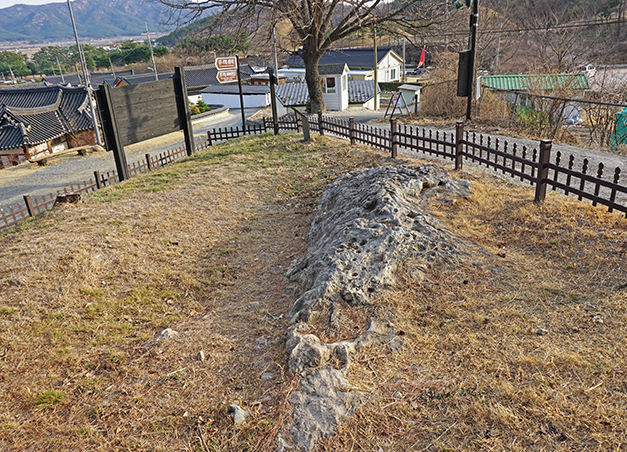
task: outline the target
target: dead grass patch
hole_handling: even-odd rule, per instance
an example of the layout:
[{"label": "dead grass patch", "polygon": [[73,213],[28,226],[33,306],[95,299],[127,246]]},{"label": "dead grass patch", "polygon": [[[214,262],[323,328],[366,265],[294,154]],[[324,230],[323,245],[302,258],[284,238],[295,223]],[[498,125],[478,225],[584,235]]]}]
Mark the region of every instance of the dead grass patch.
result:
[{"label": "dead grass patch", "polygon": [[402,332],[406,345],[395,355],[383,347],[362,352],[349,380],[374,394],[370,401],[319,449],[332,451],[369,450],[399,451],[414,450],[514,450],[518,451],[627,450],[624,433],[627,427],[623,413],[627,407],[624,343],[627,331],[625,279],[627,235],[625,218],[556,194],[540,207],[530,202],[531,189],[474,181],[473,193],[467,201],[433,203],[429,209],[459,236],[482,246],[487,251],[454,266],[444,265],[432,269],[422,284],[416,284],[407,270],[413,264],[409,262],[399,271],[399,287],[382,296],[375,310],[378,316],[393,321]]},{"label": "dead grass patch", "polygon": [[[285,373],[285,315],[296,297],[282,276],[290,261],[303,255],[306,235],[322,190],[336,175],[358,167],[382,164],[378,153],[322,136],[304,145],[296,135],[252,137],[222,145],[150,174],[96,192],[79,205],[67,206],[0,236],[0,392],[0,448],[10,450],[164,450],[275,451],[274,437],[290,414],[287,400],[299,380]],[[374,396],[318,449],[338,451],[361,450],[625,450],[627,387],[625,383],[625,219],[555,194],[541,206],[534,205],[532,191],[508,184],[491,183],[483,174],[465,172],[459,175],[474,181],[473,195],[467,200],[434,202],[431,212],[456,233],[487,250],[454,266],[433,267],[423,283],[416,283],[410,272],[419,263],[405,262],[399,269],[399,284],[374,306],[346,309],[339,332],[314,324],[320,336],[330,341],[360,334],[371,314],[395,322],[406,344],[395,354],[380,346],[363,350],[350,370],[350,382]],[[249,423],[234,427],[226,411],[233,402],[252,413]],[[155,334],[168,327],[181,333],[169,341],[154,343]],[[196,359],[202,349],[205,361]]]},{"label": "dead grass patch", "polygon": [[[286,375],[283,336],[286,326],[284,315],[294,302],[283,278],[284,269],[300,254],[318,198],[328,182],[349,169],[380,164],[381,155],[322,137],[305,146],[296,135],[256,137],[218,146],[185,161],[94,193],[81,205],[60,207],[52,213],[3,235],[0,262],[0,329],[1,375],[0,444],[2,449],[159,450],[202,450],[201,435],[209,450],[268,450],[287,412],[284,407],[295,380]],[[225,412],[230,403],[238,403],[254,415],[247,425],[235,428]],[[168,326],[181,334],[168,342],[153,343],[154,336]],[[206,361],[196,360],[202,349]]]}]

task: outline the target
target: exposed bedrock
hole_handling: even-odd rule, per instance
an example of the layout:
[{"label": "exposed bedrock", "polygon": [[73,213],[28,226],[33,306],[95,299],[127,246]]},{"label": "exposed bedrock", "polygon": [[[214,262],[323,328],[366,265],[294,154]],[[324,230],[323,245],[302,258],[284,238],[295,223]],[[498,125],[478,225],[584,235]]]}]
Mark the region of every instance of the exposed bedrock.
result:
[{"label": "exposed bedrock", "polygon": [[[420,281],[432,263],[452,260],[461,253],[465,253],[467,245],[447,231],[441,223],[423,210],[424,204],[433,196],[444,196],[452,202],[469,194],[470,183],[453,179],[442,169],[432,165],[417,167],[395,165],[351,172],[341,176],[329,186],[323,195],[308,236],[308,249],[303,259],[294,262],[287,273],[288,278],[299,285],[302,293],[289,313],[294,324],[286,331],[289,371],[302,376],[300,387],[290,398],[293,409],[292,421],[277,438],[278,450],[311,451],[317,441],[332,434],[336,426],[370,396],[352,385],[346,377],[352,356],[361,348],[372,345],[384,346],[393,352],[400,350],[404,343],[393,324],[371,318],[368,330],[358,337],[325,344],[314,334],[314,327],[306,322],[317,320],[324,308],[329,308],[329,327],[334,329],[334,316],[342,310],[340,300],[352,306],[370,303],[377,292],[394,284],[394,273],[408,258],[424,263],[413,271],[413,279]],[[340,365],[330,366],[330,360]]]},{"label": "exposed bedrock", "polygon": [[436,260],[447,260],[459,252],[463,244],[420,207],[433,194],[444,192],[454,196],[463,197],[469,194],[469,182],[452,178],[442,169],[433,165],[417,167],[395,165],[355,171],[339,176],[325,191],[308,235],[309,245],[305,256],[290,267],[286,276],[301,287],[302,293],[291,310],[292,321],[309,321],[314,319],[324,307],[331,307],[338,296],[351,305],[370,303],[374,294],[394,283],[394,272],[400,262],[411,257],[420,258],[428,265]]}]

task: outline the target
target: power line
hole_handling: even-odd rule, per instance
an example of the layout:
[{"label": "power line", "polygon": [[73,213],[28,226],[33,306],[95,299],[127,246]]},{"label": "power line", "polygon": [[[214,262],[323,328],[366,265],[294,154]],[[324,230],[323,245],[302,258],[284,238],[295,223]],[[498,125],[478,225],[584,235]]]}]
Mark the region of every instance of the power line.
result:
[{"label": "power line", "polygon": [[[605,26],[626,23],[627,19],[621,19],[623,20],[603,21],[598,21],[581,22],[573,24],[564,24],[548,25],[536,27],[524,28],[498,29],[478,30],[478,34],[491,34],[514,33],[520,33],[532,31],[544,31],[568,29],[601,26]],[[441,36],[467,35],[469,31],[454,31],[450,32],[437,33],[434,35]]]}]

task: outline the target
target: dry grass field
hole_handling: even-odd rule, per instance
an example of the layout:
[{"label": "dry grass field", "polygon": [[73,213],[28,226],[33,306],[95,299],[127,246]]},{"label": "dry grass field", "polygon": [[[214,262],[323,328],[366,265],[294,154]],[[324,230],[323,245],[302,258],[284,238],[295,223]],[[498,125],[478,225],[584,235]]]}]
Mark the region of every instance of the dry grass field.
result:
[{"label": "dry grass field", "polygon": [[[289,394],[299,385],[299,378],[286,373],[285,317],[298,293],[282,276],[292,260],[304,254],[308,229],[324,187],[339,174],[355,168],[393,163],[375,151],[322,136],[305,145],[296,134],[247,138],[214,147],[191,158],[91,194],[77,205],[59,205],[50,213],[0,234],[0,451],[36,451],[275,451],[274,437],[289,419]],[[416,262],[399,263],[397,286],[380,296],[375,305],[348,307],[340,330],[328,331],[320,321],[316,333],[325,340],[353,337],[366,329],[369,316],[390,320],[401,330],[405,346],[393,355],[384,347],[363,348],[348,373],[350,382],[373,396],[316,449],[324,451],[627,451],[627,333],[626,220],[619,215],[553,194],[540,207],[532,203],[534,192],[472,171],[455,175],[473,181],[473,191],[467,200],[434,199],[428,209],[455,234],[482,247],[484,252],[433,267],[419,285],[409,276]],[[233,402],[252,413],[249,422],[235,427],[226,409]],[[167,327],[179,334],[162,342],[155,338]]]}]

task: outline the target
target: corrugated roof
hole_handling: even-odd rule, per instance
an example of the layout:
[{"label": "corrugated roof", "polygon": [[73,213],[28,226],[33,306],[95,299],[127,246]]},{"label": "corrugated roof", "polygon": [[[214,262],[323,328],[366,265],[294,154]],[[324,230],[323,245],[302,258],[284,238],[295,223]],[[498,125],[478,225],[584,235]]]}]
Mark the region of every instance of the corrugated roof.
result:
[{"label": "corrugated roof", "polygon": [[91,118],[88,113],[88,100],[86,91],[83,87],[71,88],[54,87],[31,89],[0,90],[0,149],[10,149],[43,143],[73,131],[81,131],[93,128]]},{"label": "corrugated roof", "polygon": [[490,75],[481,77],[482,84],[492,89],[512,91],[539,90],[560,90],[567,89],[584,90],[590,88],[586,75],[582,73],[572,73],[570,74],[532,74],[510,75]]},{"label": "corrugated roof", "polygon": [[[301,106],[305,105],[309,99],[308,91],[306,83],[288,83],[276,85],[276,90],[277,96],[285,106]],[[348,81],[348,88],[349,103],[364,103],[374,96],[374,80],[362,80],[360,81]]]}]

